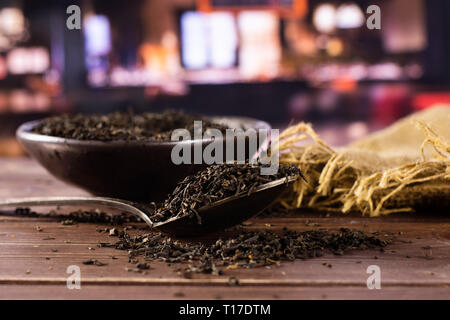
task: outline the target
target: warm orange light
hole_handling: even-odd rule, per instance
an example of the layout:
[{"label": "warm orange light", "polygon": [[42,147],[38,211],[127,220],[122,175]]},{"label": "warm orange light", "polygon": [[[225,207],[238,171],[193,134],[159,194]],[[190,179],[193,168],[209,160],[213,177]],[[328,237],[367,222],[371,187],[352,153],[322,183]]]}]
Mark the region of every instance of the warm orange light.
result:
[{"label": "warm orange light", "polygon": [[199,11],[206,12],[211,12],[212,10],[212,3],[211,5],[210,0],[197,0],[197,7]]},{"label": "warm orange light", "polygon": [[343,53],[344,47],[343,43],[340,39],[334,38],[333,38],[328,41],[326,49],[328,54],[333,57],[341,55]]},{"label": "warm orange light", "polygon": [[281,1],[267,1],[267,4],[253,4],[250,0],[248,4],[242,3],[238,6],[228,5],[214,6],[211,0],[197,0],[197,10],[204,12],[211,12],[215,10],[224,11],[237,11],[262,10],[271,10],[278,11],[281,15],[298,18],[302,18],[307,14],[308,4],[307,0],[293,0],[292,6],[280,4]]},{"label": "warm orange light", "polygon": [[350,92],[355,91],[357,86],[357,82],[353,79],[345,78],[341,78],[334,80],[331,84],[331,86],[335,91],[344,93],[346,92]]},{"label": "warm orange light", "polygon": [[161,72],[161,71],[165,71],[167,55],[166,49],[159,45],[148,43],[143,43],[138,50],[140,55],[142,58],[144,65],[147,69],[157,70]]},{"label": "warm orange light", "polygon": [[294,0],[293,7],[294,15],[298,18],[304,17],[306,14],[308,9],[308,5],[307,0]]}]

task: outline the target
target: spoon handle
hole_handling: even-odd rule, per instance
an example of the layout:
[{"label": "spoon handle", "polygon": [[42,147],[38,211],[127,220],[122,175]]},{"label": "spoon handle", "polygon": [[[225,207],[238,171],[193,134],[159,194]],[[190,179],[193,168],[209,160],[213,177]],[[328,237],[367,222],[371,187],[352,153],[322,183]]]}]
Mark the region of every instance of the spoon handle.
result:
[{"label": "spoon handle", "polygon": [[151,227],[153,227],[153,222],[149,218],[145,212],[132,205],[132,203],[127,201],[112,198],[100,197],[32,197],[28,198],[13,198],[5,200],[0,200],[0,207],[5,206],[40,206],[55,205],[59,206],[68,205],[97,205],[104,206],[128,212],[140,218]]}]

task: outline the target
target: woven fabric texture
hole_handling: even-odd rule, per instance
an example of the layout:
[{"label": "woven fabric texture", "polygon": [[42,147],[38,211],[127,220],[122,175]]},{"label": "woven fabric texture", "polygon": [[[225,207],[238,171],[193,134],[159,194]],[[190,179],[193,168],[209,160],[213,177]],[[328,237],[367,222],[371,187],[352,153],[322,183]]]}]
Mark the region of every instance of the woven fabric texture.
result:
[{"label": "woven fabric texture", "polygon": [[280,201],[286,208],[297,208],[304,207],[327,211],[346,212],[355,211],[372,216],[376,216],[398,212],[415,211],[435,204],[441,210],[450,209],[450,105],[440,105],[411,115],[398,121],[387,128],[352,143],[345,147],[334,149],[327,145],[315,132],[310,124],[302,123],[289,127],[280,134],[279,149],[281,163],[294,163],[301,169],[309,182],[299,180],[288,195]]}]

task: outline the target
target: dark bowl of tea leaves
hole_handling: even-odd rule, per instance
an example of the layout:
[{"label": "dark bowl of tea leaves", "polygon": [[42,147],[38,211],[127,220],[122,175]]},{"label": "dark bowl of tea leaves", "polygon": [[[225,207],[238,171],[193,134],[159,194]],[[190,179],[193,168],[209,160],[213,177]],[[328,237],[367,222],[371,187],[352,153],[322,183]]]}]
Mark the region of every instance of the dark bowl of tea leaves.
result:
[{"label": "dark bowl of tea leaves", "polygon": [[[59,116],[23,124],[17,131],[17,138],[31,156],[56,177],[66,182],[79,187],[95,195],[140,201],[163,201],[180,180],[201,170],[208,166],[202,160],[200,164],[194,164],[194,151],[196,147],[203,150],[214,140],[211,138],[193,139],[181,141],[171,141],[170,134],[174,129],[184,128],[192,132],[193,119],[200,119],[196,117],[166,113],[158,114],[131,115],[117,113],[104,116]],[[253,129],[258,130],[262,129],[270,131],[270,125],[265,122],[254,119],[241,117],[203,117],[204,129],[214,128],[224,132],[227,128]],[[190,163],[174,164],[171,156],[173,147],[180,144],[188,145],[191,149],[191,159]],[[245,138],[245,157],[250,158],[254,155],[248,145],[248,139]],[[223,142],[224,158],[226,147],[225,132]],[[259,140],[258,145],[263,143]]]}]

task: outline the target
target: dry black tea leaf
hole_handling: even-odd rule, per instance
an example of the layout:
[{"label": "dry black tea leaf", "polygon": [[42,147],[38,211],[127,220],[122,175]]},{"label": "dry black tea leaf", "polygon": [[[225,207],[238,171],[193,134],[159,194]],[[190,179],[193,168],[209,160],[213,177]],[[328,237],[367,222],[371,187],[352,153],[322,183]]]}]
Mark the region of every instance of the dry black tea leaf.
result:
[{"label": "dry black tea leaf", "polygon": [[[52,218],[60,220],[62,225],[72,225],[78,223],[96,223],[116,225],[120,225],[127,223],[142,222],[141,218],[126,213],[114,214],[106,213],[97,209],[93,210],[79,210],[71,212],[67,214],[59,214],[54,212],[39,214],[33,211],[28,208],[15,208],[15,215],[26,217],[41,218]],[[104,229],[96,228],[98,232],[102,232],[106,230]]]},{"label": "dry black tea leaf", "polygon": [[222,164],[212,165],[194,175],[189,176],[177,184],[174,190],[160,207],[156,210],[155,214],[150,217],[152,221],[157,222],[164,221],[170,218],[176,217],[189,216],[197,219],[197,223],[202,223],[197,211],[201,207],[228,197],[243,193],[251,193],[256,187],[269,182],[290,176],[301,175],[300,169],[293,165],[280,165],[278,172],[272,175],[260,175],[261,165],[246,164]]},{"label": "dry black tea leaf", "polygon": [[214,123],[203,116],[195,116],[186,114],[181,111],[168,110],[162,113],[144,113],[136,115],[129,113],[116,112],[104,115],[85,115],[81,114],[56,116],[45,119],[36,126],[33,130],[34,133],[58,137],[80,140],[109,141],[143,141],[147,140],[170,141],[173,130],[178,129],[187,129],[193,137],[194,127],[194,121],[202,121],[202,128],[203,132],[209,129],[218,129],[224,133],[228,127],[223,125]]},{"label": "dry black tea leaf", "polygon": [[88,265],[103,266],[107,265],[107,263],[103,263],[96,259],[90,259],[82,262],[82,263],[86,265]]},{"label": "dry black tea leaf", "polygon": [[[281,233],[267,230],[257,231],[243,231],[239,234],[226,239],[219,239],[210,244],[199,242],[182,241],[170,238],[160,233],[154,233],[132,236],[125,232],[121,232],[118,241],[114,244],[104,244],[103,247],[113,247],[120,250],[127,250],[131,261],[136,257],[141,256],[148,260],[155,260],[164,261],[169,264],[176,263],[186,263],[185,268],[178,271],[184,276],[191,277],[193,273],[202,273],[218,275],[223,274],[223,269],[248,268],[267,266],[278,264],[283,261],[293,261],[297,259],[305,259],[319,257],[328,252],[340,255],[350,250],[377,249],[384,247],[390,243],[391,239],[383,240],[359,230],[353,230],[342,228],[337,232],[325,230],[314,230],[299,232],[285,229]],[[332,264],[326,264],[330,269]]]}]

